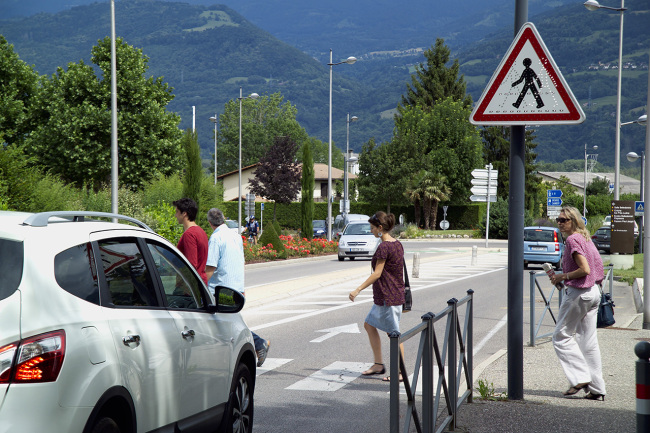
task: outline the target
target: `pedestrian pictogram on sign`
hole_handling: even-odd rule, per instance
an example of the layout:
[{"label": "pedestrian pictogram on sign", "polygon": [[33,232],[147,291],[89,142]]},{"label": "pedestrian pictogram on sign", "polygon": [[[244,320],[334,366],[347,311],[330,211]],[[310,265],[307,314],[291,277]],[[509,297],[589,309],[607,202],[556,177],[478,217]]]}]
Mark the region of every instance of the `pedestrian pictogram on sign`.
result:
[{"label": "pedestrian pictogram on sign", "polygon": [[477,125],[514,125],[541,124],[575,124],[584,122],[585,115],[571,91],[537,31],[533,23],[526,23],[522,27],[488,84],[470,116],[470,122]]}]

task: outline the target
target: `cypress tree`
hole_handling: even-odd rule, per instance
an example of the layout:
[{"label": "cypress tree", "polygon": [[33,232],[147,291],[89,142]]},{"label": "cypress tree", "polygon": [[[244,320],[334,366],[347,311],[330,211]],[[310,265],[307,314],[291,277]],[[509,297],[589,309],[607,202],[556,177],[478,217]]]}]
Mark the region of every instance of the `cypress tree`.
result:
[{"label": "cypress tree", "polygon": [[200,195],[201,183],[203,175],[199,144],[196,132],[188,128],[183,135],[182,142],[186,155],[186,167],[183,179],[183,196],[193,199],[200,206]]},{"label": "cypress tree", "polygon": [[314,187],[315,177],[312,153],[309,141],[305,141],[302,150],[302,171],[301,184],[302,188],[301,199],[301,228],[302,236],[311,240],[313,236],[313,228],[312,224],[314,212]]}]

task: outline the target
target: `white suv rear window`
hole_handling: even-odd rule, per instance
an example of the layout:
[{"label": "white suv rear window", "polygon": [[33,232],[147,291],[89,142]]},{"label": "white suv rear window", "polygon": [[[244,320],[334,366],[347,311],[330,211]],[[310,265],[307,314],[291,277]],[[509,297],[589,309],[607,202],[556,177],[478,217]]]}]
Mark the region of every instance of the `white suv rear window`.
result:
[{"label": "white suv rear window", "polygon": [[0,276],[0,300],[4,299],[12,295],[17,289],[22,279],[23,269],[24,253],[23,242],[5,239],[0,239]]},{"label": "white suv rear window", "polygon": [[97,305],[99,305],[99,292],[97,278],[91,245],[87,243],[70,248],[60,253],[55,256],[55,278],[60,287],[77,297]]}]

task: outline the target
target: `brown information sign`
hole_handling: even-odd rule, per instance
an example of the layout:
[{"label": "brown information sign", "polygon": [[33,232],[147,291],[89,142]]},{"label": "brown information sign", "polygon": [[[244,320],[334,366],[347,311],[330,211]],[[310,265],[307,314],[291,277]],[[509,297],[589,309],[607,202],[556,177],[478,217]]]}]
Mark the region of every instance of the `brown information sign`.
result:
[{"label": "brown information sign", "polygon": [[635,201],[612,200],[611,209],[611,253],[634,254],[634,227]]}]

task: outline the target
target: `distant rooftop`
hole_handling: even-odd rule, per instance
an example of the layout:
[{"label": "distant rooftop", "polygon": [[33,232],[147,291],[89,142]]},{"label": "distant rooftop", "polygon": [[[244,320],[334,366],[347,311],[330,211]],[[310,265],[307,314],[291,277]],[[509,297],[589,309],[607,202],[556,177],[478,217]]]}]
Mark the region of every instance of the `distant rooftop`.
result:
[{"label": "distant rooftop", "polygon": [[[541,176],[544,181],[558,181],[561,176],[568,178],[570,184],[578,189],[577,194],[582,195],[584,187],[584,172],[538,172],[538,175]],[[640,189],[640,181],[625,175],[619,174],[621,186],[620,193],[639,193]],[[604,178],[613,183],[614,179],[614,173],[593,173],[587,172],[587,185],[595,179],[600,179]]]}]

